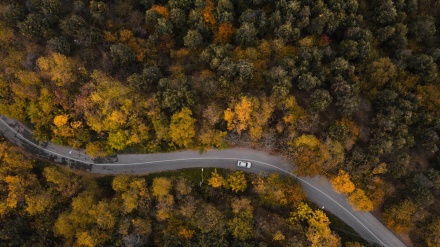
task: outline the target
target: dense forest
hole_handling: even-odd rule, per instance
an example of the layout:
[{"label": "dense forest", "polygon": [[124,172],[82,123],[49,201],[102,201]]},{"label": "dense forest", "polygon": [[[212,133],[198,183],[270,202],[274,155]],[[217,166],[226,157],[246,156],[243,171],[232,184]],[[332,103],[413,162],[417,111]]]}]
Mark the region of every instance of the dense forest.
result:
[{"label": "dense forest", "polygon": [[[38,139],[85,149],[90,156],[98,157],[119,153],[146,153],[190,149],[202,150],[235,146],[245,146],[278,152],[292,159],[298,175],[323,175],[330,179],[336,190],[349,196],[350,202],[359,210],[374,211],[387,226],[416,246],[440,246],[440,79],[439,75],[440,49],[440,0],[196,0],[111,0],[107,1],[69,0],[4,0],[0,5],[0,113],[29,125]],[[8,188],[14,181],[2,172],[0,186]],[[69,217],[76,212],[74,207],[62,217]],[[94,197],[75,191],[74,196]],[[122,194],[132,185],[127,186],[114,194]],[[65,237],[84,233],[69,232]],[[139,180],[126,178],[129,184]],[[103,202],[102,207],[111,207]]]},{"label": "dense forest", "polygon": [[298,182],[278,174],[264,175],[245,174],[241,171],[230,172],[222,170],[207,169],[207,178],[203,184],[199,184],[201,174],[199,169],[143,176],[90,177],[91,175],[79,175],[65,168],[28,158],[1,140],[0,145],[0,177],[2,181],[0,185],[0,246],[187,246],[216,247],[277,246],[336,246],[361,247],[366,246],[354,240],[363,241],[352,229],[348,238],[342,239],[332,229],[341,230],[347,235],[346,227],[331,223],[324,212],[304,200],[305,196]]}]

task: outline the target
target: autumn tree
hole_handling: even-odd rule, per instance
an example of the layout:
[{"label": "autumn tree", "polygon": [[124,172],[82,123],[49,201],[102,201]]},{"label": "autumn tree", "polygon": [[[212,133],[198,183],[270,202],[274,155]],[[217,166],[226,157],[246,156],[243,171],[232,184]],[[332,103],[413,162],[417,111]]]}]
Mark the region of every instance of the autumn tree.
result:
[{"label": "autumn tree", "polygon": [[415,215],[419,209],[416,204],[412,200],[407,199],[385,209],[383,213],[383,218],[386,225],[392,229],[399,233],[408,233],[414,228],[415,224]]},{"label": "autumn tree", "polygon": [[219,188],[225,184],[225,181],[222,175],[219,174],[216,169],[213,170],[215,171],[211,173],[211,176],[208,180],[208,184],[215,188]]},{"label": "autumn tree", "polygon": [[168,219],[172,216],[173,212],[173,208],[172,207],[174,204],[174,198],[172,195],[168,194],[167,195],[161,196],[157,199],[156,210],[156,218],[160,221],[162,221]]},{"label": "autumn tree", "polygon": [[68,197],[69,198],[74,196],[81,188],[81,178],[63,169],[58,169],[54,167],[45,167],[43,171],[43,175],[51,189],[55,190],[59,193],[64,197]]},{"label": "autumn tree", "polygon": [[297,122],[300,120],[305,118],[305,110],[299,105],[298,104],[294,96],[288,96],[284,101],[280,102],[278,107],[282,109],[284,114],[282,120],[277,127],[278,131],[280,132],[284,130],[283,125],[286,125],[287,128],[286,133],[287,131],[290,135],[291,134],[296,132]]},{"label": "autumn tree", "polygon": [[233,130],[240,134],[245,130],[249,130],[250,135],[253,141],[256,142],[262,137],[263,131],[275,107],[274,99],[270,98],[264,97],[260,99],[256,98],[250,98],[243,96],[240,101],[232,105],[233,107],[229,108],[224,111],[224,119],[227,123],[228,130]]},{"label": "autumn tree", "polygon": [[226,180],[227,182],[227,187],[231,189],[233,191],[237,193],[239,192],[243,192],[245,191],[247,187],[247,182],[244,173],[241,171],[236,171],[231,174],[230,174]]},{"label": "autumn tree", "polygon": [[28,116],[31,122],[34,126],[34,135],[37,140],[50,140],[50,133],[49,128],[53,122],[55,116],[55,112],[61,108],[57,101],[55,95],[46,88],[42,88],[39,95],[38,100],[34,102],[30,102],[27,111]]},{"label": "autumn tree", "polygon": [[214,36],[214,43],[227,43],[231,41],[231,39],[235,32],[235,30],[232,24],[230,23],[221,23],[219,26],[217,31]]},{"label": "autumn tree", "polygon": [[165,177],[158,177],[160,178],[155,178],[153,181],[152,188],[152,192],[153,196],[159,197],[168,195],[169,194],[172,187],[172,183],[171,180]]},{"label": "autumn tree", "polygon": [[59,53],[53,53],[52,55],[45,57],[40,57],[37,61],[37,66],[41,71],[43,75],[47,75],[57,86],[62,87],[70,87],[74,84],[78,82],[85,73],[85,69],[79,66],[76,61]]},{"label": "autumn tree", "polygon": [[329,226],[330,222],[328,218],[323,211],[318,209],[316,210],[311,209],[309,205],[305,203],[300,203],[289,219],[292,222],[306,222],[308,226],[306,235],[308,239],[313,247],[324,246],[341,246],[340,239],[338,236],[332,233]]},{"label": "autumn tree", "polygon": [[356,123],[346,118],[344,118],[340,120],[337,120],[335,124],[331,126],[329,131],[332,138],[341,142],[346,150],[350,150],[354,144],[358,137],[359,133],[359,128]]},{"label": "autumn tree", "polygon": [[220,148],[225,146],[226,142],[225,138],[227,134],[227,132],[215,129],[210,129],[206,127],[207,128],[202,129],[200,134],[198,138],[200,143],[204,146],[209,147],[213,147]]},{"label": "autumn tree", "polygon": [[221,213],[216,207],[211,204],[202,204],[199,210],[197,210],[192,219],[192,223],[203,233],[211,233],[217,236],[221,236],[226,234],[226,226],[224,214]]},{"label": "autumn tree", "polygon": [[364,191],[364,190],[357,188],[350,195],[348,199],[349,203],[353,206],[353,208],[359,211],[366,211],[366,212],[374,210],[372,201],[368,198]]},{"label": "autumn tree", "polygon": [[117,212],[117,207],[109,201],[102,200],[92,208],[89,212],[92,217],[96,219],[96,223],[101,229],[108,230],[112,230],[115,226],[117,221],[116,210]]},{"label": "autumn tree", "polygon": [[247,97],[242,97],[240,101],[234,106],[233,110],[229,108],[228,109],[224,111],[224,119],[226,120],[227,124],[228,130],[235,130],[239,135],[243,131],[247,129],[251,121],[252,103]]},{"label": "autumn tree", "polygon": [[291,205],[296,205],[304,199],[306,195],[302,191],[301,186],[294,181],[290,179],[280,177],[278,173],[269,175],[268,177],[263,177],[259,176],[253,183],[254,187],[254,191],[259,194],[261,199],[263,203],[276,207],[278,206]]},{"label": "autumn tree", "polygon": [[95,219],[89,215],[89,211],[93,206],[96,202],[96,195],[90,191],[84,191],[72,200],[71,206],[71,210],[60,214],[54,225],[54,231],[55,235],[63,237],[70,240],[93,225]]},{"label": "autumn tree", "polygon": [[314,176],[320,173],[323,164],[330,158],[328,149],[323,145],[319,139],[312,135],[302,135],[294,140],[293,143],[289,143],[293,146],[295,152],[294,156],[296,167],[295,172],[299,175],[305,175]]},{"label": "autumn tree", "polygon": [[253,236],[253,208],[249,199],[245,198],[240,199],[234,199],[231,203],[232,210],[234,214],[234,218],[228,222],[230,232],[231,232],[234,237],[240,240],[245,240]]},{"label": "autumn tree", "polygon": [[94,141],[96,142],[90,142],[86,144],[85,151],[86,154],[92,157],[105,157],[111,153],[106,150],[106,143],[101,141],[102,142],[98,142]]},{"label": "autumn tree", "polygon": [[148,191],[145,179],[134,179],[127,176],[121,175],[123,176],[117,176],[113,179],[112,183],[112,187],[119,195],[122,200],[122,208],[124,212],[129,213],[136,209],[141,208],[149,207],[150,201],[150,195]]},{"label": "autumn tree", "polygon": [[334,177],[335,178],[330,179],[331,185],[332,183],[333,188],[336,192],[341,193],[345,195],[347,195],[354,191],[355,189],[355,187],[354,183],[350,180],[350,175],[346,172],[343,170],[339,170],[338,176]]},{"label": "autumn tree", "polygon": [[178,196],[183,197],[188,195],[191,194],[192,189],[190,184],[189,184],[188,180],[182,177],[180,179],[179,177],[175,183],[175,191],[176,191]]},{"label": "autumn tree", "polygon": [[124,149],[126,146],[139,144],[149,139],[148,127],[140,116],[134,113],[140,108],[139,103],[136,99],[136,94],[129,88],[113,78],[106,75],[102,72],[98,71],[94,71],[91,76],[91,81],[86,84],[80,98],[79,96],[74,104],[79,112],[83,114],[86,122],[90,129],[98,133],[109,134],[108,142],[109,150],[115,149],[120,150]]},{"label": "autumn tree", "polygon": [[437,217],[433,219],[428,224],[423,235],[425,240],[425,242],[428,247],[432,247],[439,246],[440,244],[440,218]]},{"label": "autumn tree", "polygon": [[170,18],[169,17],[169,13],[166,7],[165,7],[161,5],[156,5],[152,6],[149,10],[150,11],[154,11],[159,14],[166,19]]},{"label": "autumn tree", "polygon": [[256,144],[259,141],[263,134],[264,129],[266,126],[269,120],[272,116],[272,114],[275,109],[275,103],[273,98],[262,97],[261,99],[253,98],[253,104],[252,119],[249,130],[251,138]]},{"label": "autumn tree", "polygon": [[216,24],[216,20],[214,15],[215,7],[214,2],[211,0],[206,0],[206,5],[204,9],[202,11],[203,18],[206,23],[211,26],[213,26]]},{"label": "autumn tree", "polygon": [[192,113],[190,109],[185,107],[179,112],[174,114],[171,119],[170,128],[170,136],[172,141],[177,145],[183,147],[189,147],[193,144],[193,139],[195,136],[195,124],[196,120],[191,117]]}]

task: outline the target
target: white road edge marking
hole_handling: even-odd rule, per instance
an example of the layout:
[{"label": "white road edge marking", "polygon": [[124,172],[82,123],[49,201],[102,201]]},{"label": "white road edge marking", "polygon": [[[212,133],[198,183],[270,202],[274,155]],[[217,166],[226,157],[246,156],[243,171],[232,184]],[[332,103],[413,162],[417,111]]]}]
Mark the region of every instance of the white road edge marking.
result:
[{"label": "white road edge marking", "polygon": [[[112,163],[104,164],[99,164],[91,163],[73,158],[48,150],[35,144],[20,134],[14,129],[12,128],[5,122],[0,118],[0,121],[4,123],[7,127],[13,131],[25,141],[34,146],[47,152],[72,160],[88,164],[100,166],[108,166],[131,165],[137,165],[155,163],[172,162],[176,161],[195,160],[207,160],[211,159],[211,160],[215,159],[220,160],[241,160],[241,158],[199,158],[175,159],[170,160],[150,161],[139,163],[116,164]],[[284,172],[294,177],[304,183],[315,189],[328,198],[345,211],[357,221],[383,245],[387,247],[380,239],[355,216],[343,206],[331,197],[321,190],[303,179],[297,176],[290,172],[283,169],[267,163],[255,160],[244,159],[253,162],[261,163],[261,164],[269,166]]]}]

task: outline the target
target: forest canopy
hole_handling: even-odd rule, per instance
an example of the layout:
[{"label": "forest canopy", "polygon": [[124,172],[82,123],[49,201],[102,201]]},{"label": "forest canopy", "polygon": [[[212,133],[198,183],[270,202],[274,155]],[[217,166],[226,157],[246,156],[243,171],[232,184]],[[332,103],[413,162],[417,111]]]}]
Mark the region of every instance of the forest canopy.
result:
[{"label": "forest canopy", "polygon": [[[0,238],[2,245],[15,246],[32,246],[39,245],[62,246],[222,246],[291,246],[295,245],[330,246],[340,246],[344,242],[354,242],[360,246],[361,238],[347,235],[342,238],[333,229],[333,224],[322,210],[306,201],[300,184],[291,178],[282,177],[277,174],[266,175],[246,174],[241,171],[234,172],[207,168],[205,173],[211,182],[200,184],[200,169],[182,170],[144,176],[124,175],[100,177],[76,174],[69,169],[26,157],[17,149],[0,140]],[[211,181],[218,179],[222,180],[221,187]],[[353,229],[346,227],[350,234],[354,233]]]},{"label": "forest canopy", "polygon": [[[0,114],[16,119],[31,127],[39,140],[83,148],[94,158],[123,152],[148,153],[186,149],[204,150],[212,147],[245,146],[280,152],[291,159],[300,175],[324,175],[361,210],[379,209],[389,227],[410,237],[418,245],[437,246],[435,234],[420,231],[426,229],[436,230],[440,182],[440,81],[439,74],[440,52],[440,2],[435,0],[404,1],[400,0],[251,0],[122,0],[100,1],[78,0],[41,0],[21,1],[8,0],[0,2]],[[392,215],[402,210],[415,215],[409,219],[400,220]],[[92,238],[84,233],[79,233],[85,241]],[[170,202],[170,198],[163,198],[162,205]],[[19,183],[11,178],[9,183]]]}]

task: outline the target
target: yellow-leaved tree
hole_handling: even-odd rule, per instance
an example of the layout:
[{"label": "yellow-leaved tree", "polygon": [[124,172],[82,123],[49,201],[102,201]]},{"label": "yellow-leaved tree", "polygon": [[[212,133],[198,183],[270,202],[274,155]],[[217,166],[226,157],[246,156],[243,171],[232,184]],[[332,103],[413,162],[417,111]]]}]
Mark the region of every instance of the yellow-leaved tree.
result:
[{"label": "yellow-leaved tree", "polygon": [[[84,114],[84,118],[88,126],[94,131],[104,136],[108,134],[107,143],[94,143],[87,148],[93,156],[100,156],[105,153],[110,153],[114,150],[123,150],[127,145],[139,144],[148,140],[150,137],[148,133],[149,128],[144,122],[145,115],[138,114],[141,110],[142,104],[140,100],[137,100],[138,95],[131,89],[117,80],[99,71],[94,71],[91,75],[91,80],[84,86],[89,90],[84,90],[74,103],[78,113]],[[104,147],[100,145],[105,144]]]},{"label": "yellow-leaved tree", "polygon": [[[285,100],[281,101],[280,100],[279,106],[284,112],[283,122],[281,125],[281,122],[277,128],[279,132],[281,132],[285,129],[288,134],[291,134],[296,132],[296,128],[297,122],[305,117],[305,112],[303,108],[297,104],[296,100],[294,96],[288,96]],[[287,128],[283,128],[282,125],[286,125]]]},{"label": "yellow-leaved tree", "polygon": [[370,200],[362,189],[356,188],[350,195],[348,199],[349,202],[355,210],[362,211],[366,211],[366,212],[370,211],[374,209],[374,206],[371,200]]},{"label": "yellow-leaved tree", "polygon": [[227,123],[228,130],[237,132],[240,136],[243,131],[249,130],[250,135],[253,141],[256,142],[262,137],[263,131],[275,108],[275,102],[273,98],[269,97],[264,97],[260,98],[254,97],[248,97],[244,96],[237,102],[230,105],[232,106],[224,111],[224,119]]},{"label": "yellow-leaved tree", "polygon": [[191,117],[192,113],[191,109],[184,107],[180,112],[176,113],[171,117],[170,130],[170,137],[174,144],[181,147],[186,147],[184,148],[190,147],[193,143],[195,135],[195,124],[196,120]]},{"label": "yellow-leaved tree", "polygon": [[291,217],[288,219],[292,222],[306,222],[308,225],[308,227],[306,235],[311,244],[312,247],[320,247],[322,246],[337,247],[341,246],[340,238],[332,233],[329,227],[330,222],[327,216],[323,211],[318,209],[316,210],[311,209],[309,205],[303,202],[301,202],[293,213],[291,213]]},{"label": "yellow-leaved tree", "polygon": [[335,191],[342,194],[347,195],[352,192],[354,191],[355,187],[354,183],[350,180],[350,177],[348,173],[343,170],[339,170],[338,176],[334,177],[335,178],[330,179],[330,181]]},{"label": "yellow-leaved tree", "polygon": [[241,99],[238,103],[234,105],[233,110],[229,108],[224,112],[225,116],[224,118],[227,122],[228,130],[234,130],[239,134],[243,133],[242,132],[242,131],[247,130],[251,121],[252,106],[252,102],[245,96],[241,98]]},{"label": "yellow-leaved tree", "polygon": [[236,171],[234,172],[228,176],[227,181],[227,186],[233,191],[237,193],[239,192],[243,192],[245,191],[247,187],[247,182],[244,173],[241,171]]},{"label": "yellow-leaved tree", "polygon": [[43,75],[47,75],[50,79],[52,81],[59,87],[65,87],[76,82],[80,78],[82,73],[85,73],[85,69],[83,68],[78,69],[78,64],[71,58],[65,56],[59,53],[53,53],[46,57],[40,57],[37,61],[37,65]]},{"label": "yellow-leaved tree", "polygon": [[224,185],[225,181],[223,177],[218,173],[216,169],[211,174],[211,178],[208,179],[208,184],[215,188],[218,188]]},{"label": "yellow-leaved tree", "polygon": [[26,211],[31,215],[35,215],[43,212],[49,209],[53,206],[54,199],[53,196],[45,191],[44,193],[36,193],[28,195],[25,195],[26,202],[27,206],[26,207]]},{"label": "yellow-leaved tree", "polygon": [[127,214],[131,212],[139,207],[143,207],[148,206],[150,200],[150,196],[147,189],[147,185],[145,179],[141,178],[133,178],[124,175],[120,176],[116,176],[112,182],[112,187],[118,194],[122,199],[123,209]]},{"label": "yellow-leaved tree", "polygon": [[153,196],[155,196],[157,200],[156,209],[156,218],[160,221],[170,218],[172,214],[172,207],[174,204],[174,199],[173,195],[169,194],[172,187],[172,183],[171,179],[164,177],[158,177],[153,180],[152,188],[152,192]]},{"label": "yellow-leaved tree", "polygon": [[155,178],[153,181],[152,188],[152,192],[153,196],[158,197],[165,196],[169,194],[172,187],[172,183],[170,179],[165,177],[158,177],[160,178]]},{"label": "yellow-leaved tree", "polygon": [[264,97],[260,98],[253,98],[253,105],[252,120],[250,125],[250,129],[249,129],[252,140],[257,143],[262,136],[264,128],[272,115],[272,114],[275,109],[275,103],[273,98]]}]

